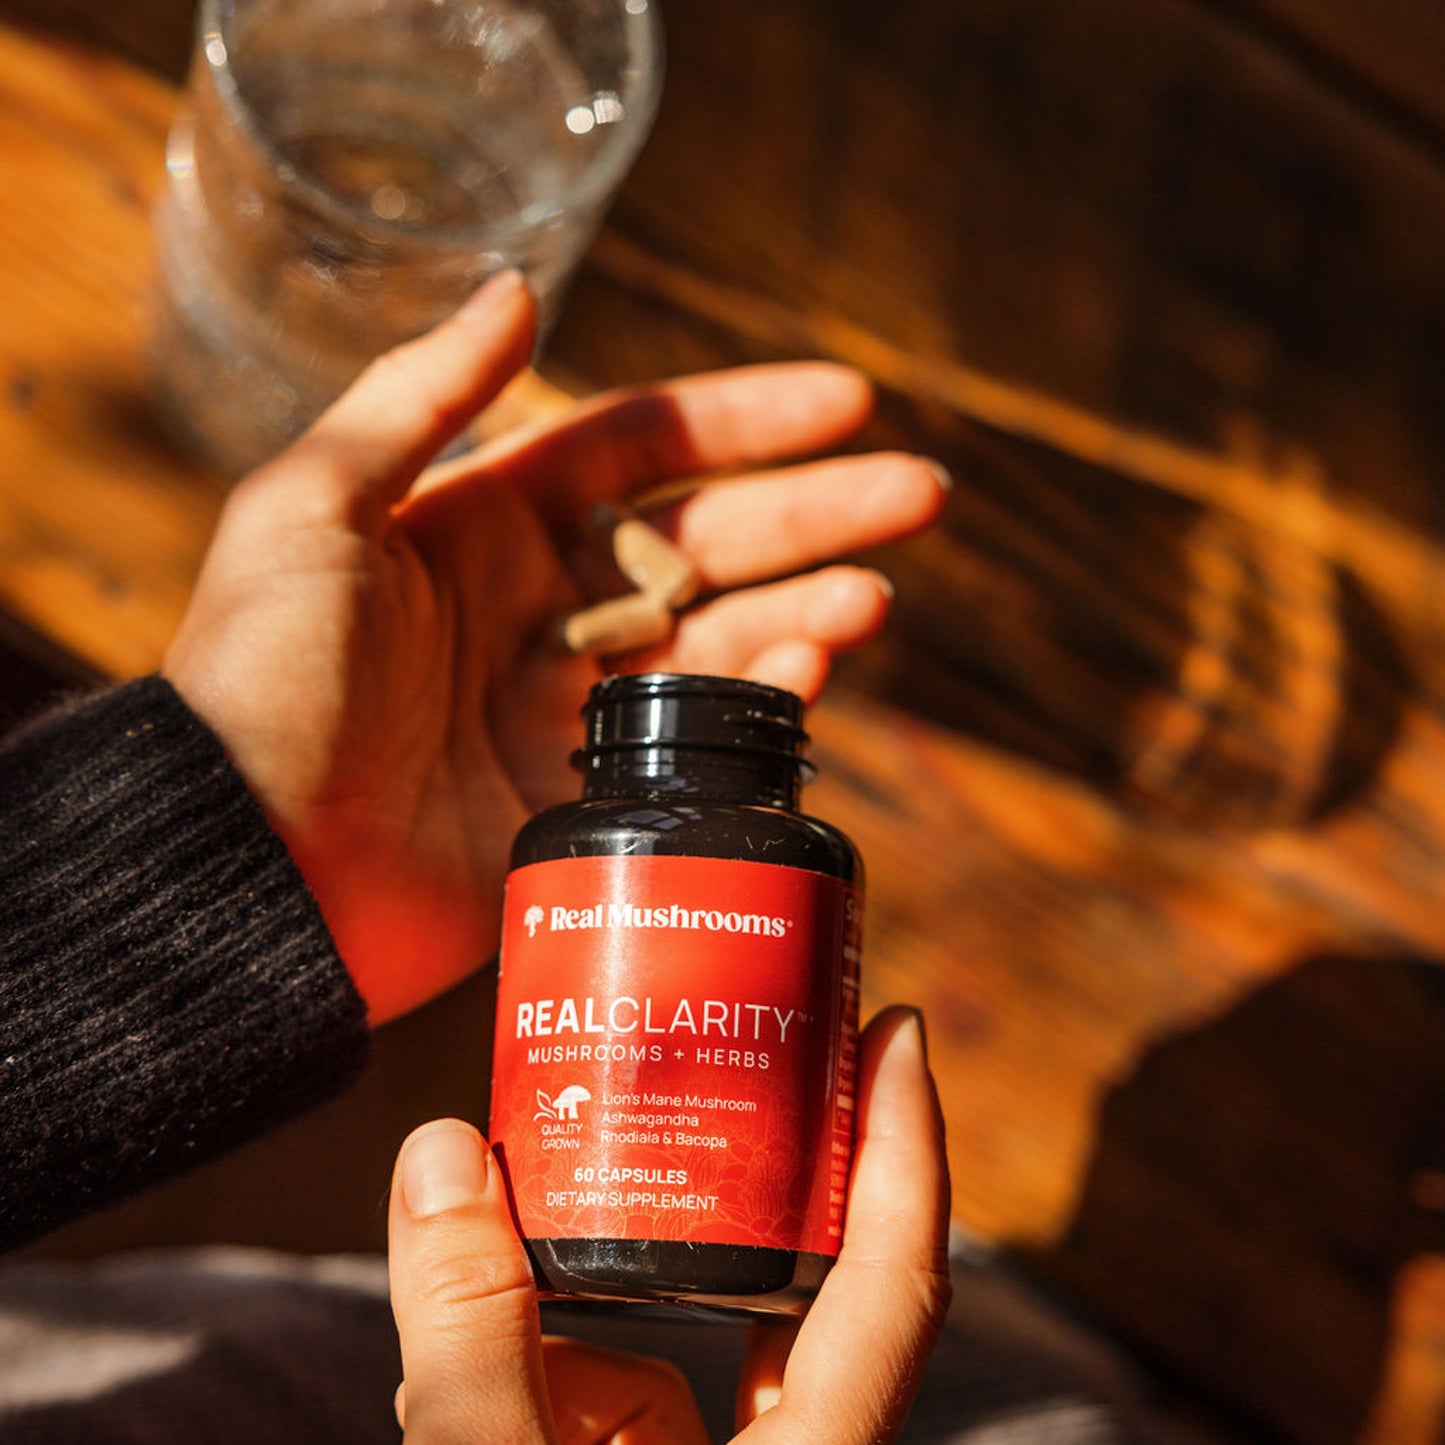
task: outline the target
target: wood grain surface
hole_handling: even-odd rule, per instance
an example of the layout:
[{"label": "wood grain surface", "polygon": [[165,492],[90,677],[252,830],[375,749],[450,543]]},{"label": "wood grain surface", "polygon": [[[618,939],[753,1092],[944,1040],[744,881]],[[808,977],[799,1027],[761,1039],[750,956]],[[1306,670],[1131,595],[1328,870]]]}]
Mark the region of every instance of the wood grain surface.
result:
[{"label": "wood grain surface", "polygon": [[[1445,36],[1434,8],[1407,3],[973,0],[682,0],[667,7],[670,77],[657,129],[585,268],[541,370],[567,392],[739,361],[819,353],[858,363],[879,382],[879,412],[864,442],[938,455],[956,478],[943,526],[875,558],[899,585],[889,634],[846,665],[812,724],[821,776],[809,805],[858,839],[870,870],[867,1000],[923,1003],[949,1125],[957,1217],[1222,1413],[1240,1439],[1439,1445],[1445,1433],[1445,687],[1441,488],[1445,483],[1445,168],[1431,138]],[[146,406],[141,361],[150,266],[146,217],[189,20],[180,4],[7,1],[0,8],[0,288],[0,603],[108,674],[152,667],[181,609],[223,490],[170,448]],[[237,1158],[59,1242],[72,1250],[157,1238],[256,1238],[314,1248],[376,1242],[387,1167],[399,1134],[424,1111],[478,1112],[484,982],[383,1036],[376,1070],[355,1095]],[[358,1186],[326,1214],[311,1206],[344,1158]]]},{"label": "wood grain surface", "polygon": [[1445,42],[1445,12],[1430,0],[1337,0],[1327,5],[1314,0],[1220,0],[1219,9],[1264,34],[1276,48],[1319,75],[1325,83],[1345,91],[1374,116],[1384,116],[1438,154],[1445,139],[1445,99],[1439,84],[1439,58]]}]

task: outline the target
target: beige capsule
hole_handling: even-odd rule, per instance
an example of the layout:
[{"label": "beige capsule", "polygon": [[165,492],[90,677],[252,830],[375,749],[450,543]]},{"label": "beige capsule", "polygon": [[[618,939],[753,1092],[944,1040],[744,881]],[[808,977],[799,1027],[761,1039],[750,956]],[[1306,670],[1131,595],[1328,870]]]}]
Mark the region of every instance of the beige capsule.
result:
[{"label": "beige capsule", "polygon": [[698,574],[687,556],[661,533],[639,517],[626,515],[614,527],[611,540],[614,558],[621,573],[642,591],[661,598],[671,607],[680,607],[692,600],[698,589]]},{"label": "beige capsule", "polygon": [[563,624],[563,641],[570,650],[577,653],[602,654],[622,653],[661,642],[669,636],[674,626],[673,612],[664,599],[646,592],[637,592],[606,601],[569,616]]}]

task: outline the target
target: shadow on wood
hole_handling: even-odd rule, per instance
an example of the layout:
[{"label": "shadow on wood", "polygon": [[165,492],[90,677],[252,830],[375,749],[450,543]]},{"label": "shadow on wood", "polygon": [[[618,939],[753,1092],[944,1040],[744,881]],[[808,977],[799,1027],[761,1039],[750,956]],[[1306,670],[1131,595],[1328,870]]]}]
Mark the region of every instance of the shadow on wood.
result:
[{"label": "shadow on wood", "polygon": [[1445,1251],[1445,975],[1438,960],[1321,954],[1246,995],[1218,1018],[1153,1046],[1102,1105],[1095,1148],[1070,1228],[1056,1247],[1028,1255],[1029,1266],[1085,1297],[1130,1338],[1146,1340],[1160,1361],[1216,1401],[1232,1403],[1295,1442],[1342,1445],[1361,1440],[1380,1391],[1399,1276],[1416,1257]]},{"label": "shadow on wood", "polygon": [[[944,523],[935,533],[879,558],[899,588],[888,644],[846,662],[840,670],[852,685],[923,718],[1082,778],[1127,806],[1206,829],[1308,825],[1366,795],[1396,740],[1411,683],[1388,621],[1351,570],[1285,527],[1272,532],[1163,491],[954,419],[942,452],[957,478]],[[880,443],[915,450],[941,430],[938,418],[919,419],[911,402],[888,396],[874,430]]]}]

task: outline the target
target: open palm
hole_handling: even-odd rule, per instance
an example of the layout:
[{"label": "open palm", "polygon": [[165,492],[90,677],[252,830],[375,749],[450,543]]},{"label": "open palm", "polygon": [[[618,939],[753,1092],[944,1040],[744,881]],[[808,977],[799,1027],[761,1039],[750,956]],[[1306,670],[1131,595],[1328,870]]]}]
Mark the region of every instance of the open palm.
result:
[{"label": "open palm", "polygon": [[[446,324],[382,359],[292,448],[239,484],[230,499],[164,672],[217,733],[301,867],[376,1024],[416,1007],[467,975],[495,946],[510,837],[533,810],[576,794],[566,767],[586,689],[602,673],[596,661],[569,655],[557,642],[557,619],[586,601],[602,570],[588,532],[597,505],[667,481],[751,467],[832,445],[856,429],[870,408],[867,384],[845,369],[813,364],[750,368],[598,397],[550,423],[510,434],[439,470],[422,468],[524,366],[533,340],[533,304],[523,282],[510,274],[493,282]],[[665,644],[606,662],[610,671],[650,668],[747,676],[815,696],[833,653],[870,637],[887,614],[887,582],[863,568],[834,566],[792,576],[839,553],[897,538],[929,523],[943,501],[936,470],[918,458],[875,455],[809,463],[697,487],[650,517],[691,559],[705,591]]]}]

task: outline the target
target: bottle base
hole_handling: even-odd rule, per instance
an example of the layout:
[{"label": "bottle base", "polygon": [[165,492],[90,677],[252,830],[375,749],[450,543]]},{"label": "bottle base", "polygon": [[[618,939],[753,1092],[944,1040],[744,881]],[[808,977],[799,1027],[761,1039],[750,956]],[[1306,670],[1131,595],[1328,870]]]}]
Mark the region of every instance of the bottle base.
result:
[{"label": "bottle base", "polygon": [[797,1316],[805,1313],[834,1262],[831,1257],[808,1252],[748,1246],[612,1238],[534,1239],[525,1242],[543,1298],[561,1301],[685,1307],[687,1311]]}]

